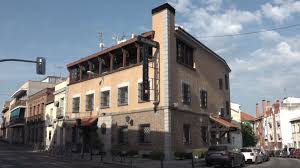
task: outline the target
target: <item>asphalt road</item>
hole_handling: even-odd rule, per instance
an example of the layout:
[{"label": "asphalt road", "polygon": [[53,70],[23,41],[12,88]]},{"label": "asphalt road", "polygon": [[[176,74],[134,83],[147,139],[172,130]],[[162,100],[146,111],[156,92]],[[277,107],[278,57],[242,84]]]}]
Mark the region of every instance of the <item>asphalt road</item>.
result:
[{"label": "asphalt road", "polygon": [[[9,145],[4,143],[0,141],[0,168],[88,168],[118,168],[123,166],[109,165],[104,166],[100,164],[95,160],[92,161],[88,160],[82,160],[78,158],[74,158],[70,160],[59,159],[54,157],[49,156],[45,153],[33,152],[32,149],[17,145]],[[282,158],[271,158],[270,161],[255,165],[256,164],[250,164],[245,167],[249,168],[253,167],[258,168],[295,168],[300,167],[300,159]],[[177,167],[177,163],[175,167],[173,164],[172,168],[182,168],[182,166]],[[149,168],[144,164],[143,168]],[[190,167],[189,164],[183,167]],[[165,168],[171,168],[166,165]]]}]

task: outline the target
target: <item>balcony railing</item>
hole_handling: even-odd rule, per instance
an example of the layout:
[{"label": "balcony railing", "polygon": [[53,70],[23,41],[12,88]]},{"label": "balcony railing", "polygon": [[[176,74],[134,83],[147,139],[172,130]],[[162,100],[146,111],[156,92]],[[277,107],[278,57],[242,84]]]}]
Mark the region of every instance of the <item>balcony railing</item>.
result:
[{"label": "balcony railing", "polygon": [[25,122],[25,118],[18,118],[14,119],[11,119],[10,121],[10,125],[20,124],[24,124]]},{"label": "balcony railing", "polygon": [[79,118],[92,117],[96,117],[98,114],[91,112],[79,112],[77,113],[73,113],[69,114],[69,116],[67,117],[72,118]]},{"label": "balcony railing", "polygon": [[26,106],[26,101],[24,100],[18,100],[13,104],[11,105],[11,109],[12,109],[19,106]]}]

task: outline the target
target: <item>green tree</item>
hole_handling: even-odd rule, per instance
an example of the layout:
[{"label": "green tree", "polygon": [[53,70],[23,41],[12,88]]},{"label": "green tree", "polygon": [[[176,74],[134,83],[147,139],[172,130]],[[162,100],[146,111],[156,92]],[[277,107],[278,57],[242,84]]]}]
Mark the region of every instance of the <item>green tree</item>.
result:
[{"label": "green tree", "polygon": [[242,123],[241,127],[242,135],[243,143],[243,147],[251,147],[256,145],[257,143],[257,138],[252,127],[250,123],[246,122],[244,123]]}]

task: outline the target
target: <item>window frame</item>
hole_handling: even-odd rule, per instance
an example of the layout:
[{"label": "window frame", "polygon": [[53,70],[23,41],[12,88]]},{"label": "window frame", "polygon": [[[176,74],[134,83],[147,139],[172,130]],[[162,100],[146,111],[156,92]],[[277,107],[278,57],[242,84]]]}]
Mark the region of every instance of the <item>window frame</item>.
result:
[{"label": "window frame", "polygon": [[[191,128],[191,124],[183,124],[183,144],[187,145],[191,144],[191,131],[192,133]],[[185,133],[186,129],[187,127],[188,129],[187,128],[188,132],[188,139],[186,136],[186,131]]]},{"label": "window frame", "polygon": [[[105,90],[101,90],[100,93],[100,108],[102,109],[106,108],[110,108],[111,106],[111,90],[109,89]],[[103,94],[104,92],[108,92],[109,93],[107,97],[107,99],[108,103],[105,105],[103,105]]]},{"label": "window frame", "polygon": [[208,107],[208,93],[207,89],[201,88],[199,92],[200,96],[199,95],[200,99],[200,107],[203,109],[207,109]]},{"label": "window frame", "polygon": [[[152,133],[151,128],[151,124],[140,124],[139,127],[139,132],[138,136],[139,135],[138,139],[139,143],[146,144],[150,144],[152,142],[151,131]],[[149,132],[150,130],[148,137],[149,135],[148,139],[144,137],[146,137],[146,136],[144,127],[145,128],[148,127],[149,127]]]},{"label": "window frame", "polygon": [[[191,105],[192,101],[192,92],[191,90],[192,88],[190,83],[185,81],[182,81],[181,84],[181,94],[182,104],[187,105]],[[187,93],[186,94],[185,89],[187,89]],[[187,88],[184,87],[187,86]]]},{"label": "window frame", "polygon": [[[129,104],[129,88],[127,84],[126,86],[122,86],[118,87],[118,93],[117,102],[118,106],[125,106]],[[125,88],[127,89],[127,98],[126,96],[126,92],[124,96],[126,97],[123,98],[121,97],[122,95],[121,96],[122,92],[121,93],[122,89],[126,89]],[[121,102],[122,99],[124,99],[124,102]]]},{"label": "window frame", "polygon": [[223,90],[223,79],[221,78],[218,79],[219,86],[219,90]]},{"label": "window frame", "polygon": [[[118,143],[121,144],[128,144],[129,140],[129,135],[128,137],[129,130],[127,125],[123,125],[125,126],[119,126],[118,129]],[[127,129],[127,133],[126,138],[125,140],[125,136],[123,135],[125,135],[123,130],[126,129]],[[121,139],[121,135],[122,133],[122,137]]]},{"label": "window frame", "polygon": [[[86,93],[85,97],[86,95],[85,99],[86,97],[85,104],[85,110],[88,111],[94,111],[95,101],[95,93]],[[87,107],[91,104],[88,104],[88,97],[92,95],[93,96],[92,99],[91,107]]]},{"label": "window frame", "polygon": [[[177,63],[181,64],[189,68],[195,69],[194,68],[194,52],[195,48],[188,44],[183,40],[179,39],[181,38],[176,38],[176,59]],[[179,48],[180,44],[182,47],[181,55],[183,52],[183,55],[181,56],[179,56]],[[189,53],[187,52],[191,52],[192,53],[187,54]],[[187,56],[188,54],[189,56]]]},{"label": "window frame", "polygon": [[[72,99],[72,113],[79,113],[80,111],[80,106],[81,100],[80,96],[73,96]],[[78,103],[79,101],[78,106],[78,111],[74,111],[74,99],[78,99],[79,100]]]}]

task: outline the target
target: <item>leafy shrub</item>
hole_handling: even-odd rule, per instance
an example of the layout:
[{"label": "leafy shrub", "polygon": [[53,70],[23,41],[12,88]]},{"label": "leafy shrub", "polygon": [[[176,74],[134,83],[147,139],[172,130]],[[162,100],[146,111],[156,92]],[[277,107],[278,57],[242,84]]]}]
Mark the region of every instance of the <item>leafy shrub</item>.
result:
[{"label": "leafy shrub", "polygon": [[154,151],[150,153],[150,158],[153,160],[160,160],[165,158],[163,157],[165,157],[163,152],[158,151]]},{"label": "leafy shrub", "polygon": [[193,149],[193,150],[192,154],[194,158],[204,158],[206,154],[207,150],[208,149],[202,149],[204,148],[200,149]]}]

